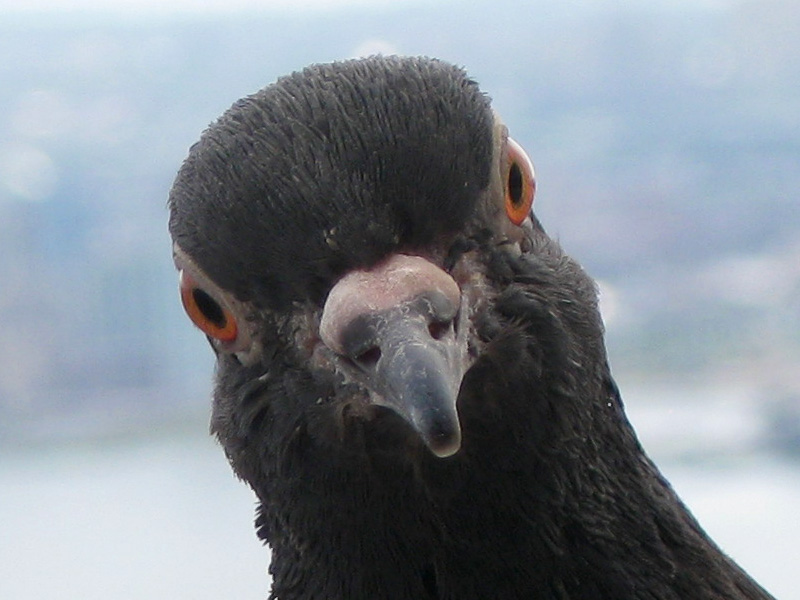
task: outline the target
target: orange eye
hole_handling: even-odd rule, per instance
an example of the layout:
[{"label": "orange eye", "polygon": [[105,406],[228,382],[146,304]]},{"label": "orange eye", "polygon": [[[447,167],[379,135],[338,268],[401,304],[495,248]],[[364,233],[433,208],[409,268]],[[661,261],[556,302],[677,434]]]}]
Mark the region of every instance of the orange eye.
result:
[{"label": "orange eye", "polygon": [[181,298],[185,311],[196,326],[207,335],[222,342],[229,343],[235,341],[238,335],[238,329],[236,321],[232,314],[206,292],[199,287],[192,277],[183,271],[180,271],[180,288]]},{"label": "orange eye", "polygon": [[531,161],[521,146],[509,137],[507,143],[507,162],[504,182],[505,190],[505,207],[507,215],[511,222],[519,227],[529,215],[533,201],[535,190],[534,170]]}]

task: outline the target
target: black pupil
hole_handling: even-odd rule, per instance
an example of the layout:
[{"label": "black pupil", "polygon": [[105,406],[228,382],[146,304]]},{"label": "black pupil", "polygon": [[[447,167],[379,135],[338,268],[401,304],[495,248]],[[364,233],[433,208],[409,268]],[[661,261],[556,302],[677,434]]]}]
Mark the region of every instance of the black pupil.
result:
[{"label": "black pupil", "polygon": [[220,305],[201,289],[195,288],[192,292],[193,298],[199,309],[206,318],[214,325],[219,328],[224,328],[226,324],[226,317]]},{"label": "black pupil", "polygon": [[508,178],[508,189],[510,198],[513,204],[517,205],[521,202],[523,193],[523,177],[522,172],[518,164],[515,161],[510,167]]}]

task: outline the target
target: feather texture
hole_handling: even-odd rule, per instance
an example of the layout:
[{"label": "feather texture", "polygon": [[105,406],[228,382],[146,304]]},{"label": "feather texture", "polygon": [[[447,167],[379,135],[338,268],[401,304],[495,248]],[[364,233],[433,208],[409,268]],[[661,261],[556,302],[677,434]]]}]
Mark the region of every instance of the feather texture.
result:
[{"label": "feather texture", "polygon": [[[709,539],[644,453],[627,419],[607,362],[595,284],[532,217],[519,227],[503,224],[497,181],[503,171],[505,130],[491,112],[487,98],[461,70],[431,59],[375,58],[307,68],[235,104],[194,146],[172,189],[170,229],[177,246],[247,314],[238,314],[254,341],[244,354],[212,341],[218,353],[212,426],[237,474],[250,484],[260,500],[256,530],[272,549],[273,600],[437,599],[660,600],[771,598]],[[451,327],[466,339],[469,367],[461,382],[456,406],[463,439],[457,453],[444,459],[432,453],[401,414],[381,402],[368,378],[360,379],[351,357],[338,355],[320,341],[318,329],[329,291],[346,272],[370,268],[398,252],[423,256],[460,286],[462,307]]]}]

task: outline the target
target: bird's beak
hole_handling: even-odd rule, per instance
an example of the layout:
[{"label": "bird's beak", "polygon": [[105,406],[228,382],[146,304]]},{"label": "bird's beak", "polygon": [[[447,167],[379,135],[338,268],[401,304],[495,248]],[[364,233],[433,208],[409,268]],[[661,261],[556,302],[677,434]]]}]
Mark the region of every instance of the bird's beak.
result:
[{"label": "bird's beak", "polygon": [[455,454],[460,448],[461,434],[456,405],[460,384],[467,366],[466,327],[458,327],[461,298],[459,287],[450,276],[434,264],[418,256],[394,255],[372,269],[355,271],[344,276],[333,288],[324,307],[319,333],[325,344],[340,356],[345,374],[368,389],[372,403],[390,408],[406,420],[435,455],[443,457]]}]

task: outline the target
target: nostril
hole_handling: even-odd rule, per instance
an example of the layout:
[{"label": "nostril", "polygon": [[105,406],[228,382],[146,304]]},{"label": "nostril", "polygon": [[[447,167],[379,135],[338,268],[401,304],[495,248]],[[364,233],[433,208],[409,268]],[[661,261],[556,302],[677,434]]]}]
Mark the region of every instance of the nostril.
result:
[{"label": "nostril", "polygon": [[450,329],[452,325],[452,321],[440,322],[442,321],[433,321],[428,325],[428,329],[429,333],[433,339],[438,340],[442,339],[447,333]]},{"label": "nostril", "polygon": [[360,354],[354,358],[354,361],[362,367],[370,367],[375,365],[381,359],[381,351],[379,347],[373,346]]}]

